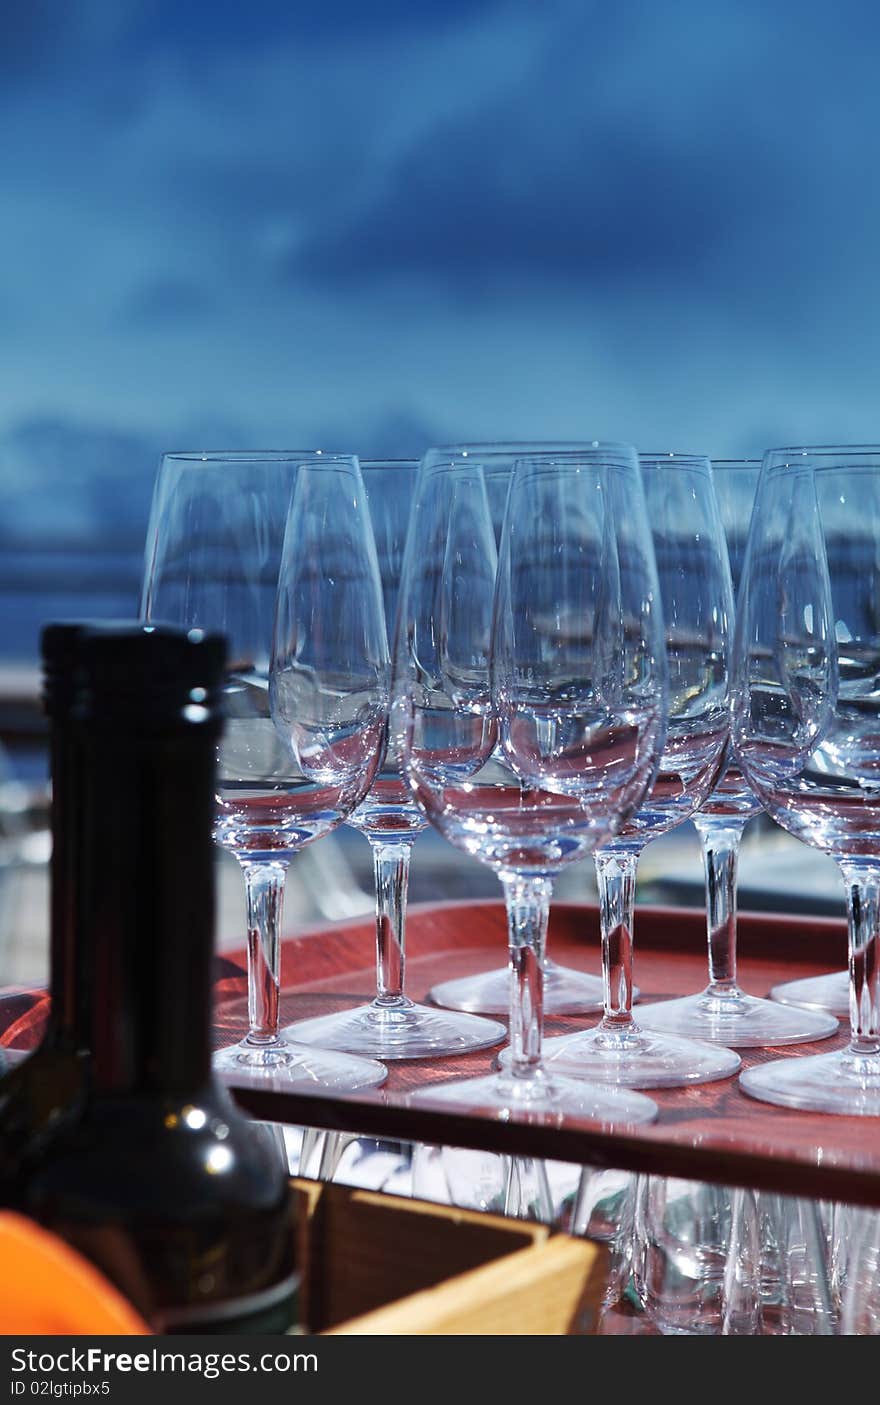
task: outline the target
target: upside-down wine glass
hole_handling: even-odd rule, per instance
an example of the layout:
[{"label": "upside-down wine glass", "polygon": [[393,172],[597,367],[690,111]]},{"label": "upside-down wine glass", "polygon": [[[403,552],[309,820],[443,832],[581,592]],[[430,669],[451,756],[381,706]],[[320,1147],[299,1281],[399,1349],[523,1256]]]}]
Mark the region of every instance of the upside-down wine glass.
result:
[{"label": "upside-down wine glass", "polygon": [[594,1029],[548,1040],[544,1052],[548,1070],[622,1086],[650,1088],[704,1082],[728,1076],[739,1068],[740,1058],[727,1048],[654,1031],[642,1024],[642,1004],[637,1025],[632,1013],[632,954],[636,869],[644,846],[692,816],[700,808],[715,783],[728,741],[728,655],[733,606],[727,550],[713,489],[709,460],[698,455],[640,455],[647,505],[653,532],[662,602],[669,681],[669,710],[666,740],[656,780],[640,808],[595,855],[599,894],[605,997],[604,1017]]},{"label": "upside-down wine glass", "polygon": [[[215,1067],[226,1076],[349,1089],[380,1084],[386,1073],[381,1063],[297,1045],[279,1033],[281,922],[286,872],[293,853],[339,825],[369,786],[377,759],[387,678],[378,576],[356,459],[313,452],[167,453],[157,477],[147,541],[142,613],[144,619],[220,631],[228,637],[230,666],[225,691],[226,722],[219,755],[215,841],[237,858],[245,879],[248,939],[248,1032],[244,1040],[215,1054]],[[269,680],[279,574],[287,526],[286,585],[302,586],[304,648],[325,632],[341,646],[337,657],[312,665],[311,689],[302,695],[302,745],[295,756],[277,733],[270,711]],[[343,541],[351,553],[344,580],[332,589],[321,575],[303,578],[303,564],[293,556],[295,546],[316,571],[322,572],[322,514],[331,518],[335,542]],[[323,707],[335,699],[347,742],[316,724],[315,710]],[[344,604],[352,613],[343,631],[335,618]],[[353,695],[361,711],[352,712]]]},{"label": "upside-down wine glass", "polygon": [[655,565],[636,456],[626,445],[598,445],[566,458],[518,460],[512,475],[495,588],[496,547],[482,469],[466,460],[424,461],[407,545],[394,666],[394,724],[406,776],[418,804],[445,839],[492,867],[502,881],[508,918],[511,1068],[491,1076],[421,1088],[414,1099],[478,1108],[499,1118],[585,1117],[626,1124],[649,1120],[657,1111],[651,1099],[547,1074],[542,1064],[544,948],[553,878],[560,868],[600,845],[639,803],[652,780],[661,750],[665,717],[665,673]]},{"label": "upside-down wine glass", "polygon": [[[500,544],[502,527],[511,473],[517,459],[525,457],[561,457],[590,448],[590,444],[576,441],[465,443],[429,449],[426,459],[432,463],[467,463],[480,466],[483,474],[496,543]],[[429,991],[429,998],[437,1004],[448,1008],[484,1014],[505,1014],[509,1008],[508,971],[503,966],[486,972],[450,979],[437,984]],[[599,1010],[602,1005],[602,982],[599,976],[558,964],[545,952],[543,960],[545,1014],[568,1014]]]},{"label": "upside-down wine glass", "polygon": [[[746,783],[731,751],[726,766],[712,793],[692,819],[701,841],[705,876],[709,975],[709,985],[699,994],[647,1005],[638,1013],[642,1027],[717,1042],[730,1047],[780,1046],[820,1039],[837,1032],[837,1021],[832,1016],[750,996],[738,986],[736,972],[737,905],[737,864],[742,833],[749,819],[763,808]],[[734,591],[737,595],[752,508],[760,470],[760,460],[724,460],[712,462],[712,478],[728,548]]]},{"label": "upside-down wine glass", "polygon": [[[406,903],[410,857],[414,840],[427,823],[406,786],[393,743],[388,745],[370,791],[346,822],[365,835],[373,852],[376,902],[377,995],[369,1004],[290,1025],[285,1033],[296,1040],[384,1059],[405,1059],[458,1054],[500,1043],[507,1031],[499,1022],[415,1004],[404,992]],[[361,469],[376,543],[388,637],[393,639],[404,549],[418,461],[361,461]]]},{"label": "upside-down wine glass", "polygon": [[851,1038],[847,1047],[829,1053],[779,1060],[754,1067],[740,1076],[742,1089],[758,1099],[791,1107],[860,1115],[880,1115],[880,663],[880,446],[774,450],[765,454],[743,571],[733,675],[732,731],[735,750],[746,778],[772,818],[799,838],[836,858],[845,882],[848,912]]}]

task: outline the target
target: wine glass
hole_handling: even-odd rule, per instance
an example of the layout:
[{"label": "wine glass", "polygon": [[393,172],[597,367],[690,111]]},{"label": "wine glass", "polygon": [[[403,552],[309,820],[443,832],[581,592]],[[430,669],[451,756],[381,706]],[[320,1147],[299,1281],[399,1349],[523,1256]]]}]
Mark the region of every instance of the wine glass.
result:
[{"label": "wine glass", "polygon": [[[640,1009],[641,1027],[717,1042],[729,1047],[778,1046],[820,1039],[836,1033],[838,1021],[829,1015],[807,1011],[750,996],[738,986],[736,976],[736,890],[739,847],[745,824],[763,809],[745,781],[735,759],[729,752],[727,764],[712,793],[692,819],[701,841],[705,874],[709,973],[709,985],[699,994],[653,1004]],[[713,461],[712,476],[727,543],[735,594],[738,588],[752,508],[760,470],[760,460]]]},{"label": "wine glass", "polygon": [[874,1208],[863,1207],[851,1210],[852,1244],[847,1275],[843,1287],[840,1331],[842,1335],[880,1336],[880,1213]]},{"label": "wine glass", "polygon": [[739,1189],[733,1192],[731,1250],[726,1271],[723,1335],[830,1336],[839,1332],[840,1280],[834,1277],[843,1250],[848,1258],[850,1245],[829,1240],[826,1222],[846,1216],[845,1230],[852,1231],[855,1207],[818,1202],[814,1199]]},{"label": "wine glass", "polygon": [[[404,992],[406,895],[412,844],[427,822],[416,805],[401,774],[394,744],[388,746],[369,793],[346,821],[365,835],[373,852],[376,897],[377,995],[371,1002],[346,1011],[300,1022],[284,1031],[292,1038],[308,1043],[386,1059],[403,1059],[464,1053],[500,1042],[507,1031],[497,1022],[416,1005]],[[418,465],[417,461],[382,461],[360,463],[376,543],[388,637],[393,638],[405,541]]]},{"label": "wine glass", "polygon": [[[157,478],[148,533],[141,614],[143,619],[220,631],[227,635],[230,663],[225,691],[226,724],[218,755],[215,841],[236,855],[245,879],[248,939],[248,1033],[242,1041],[216,1054],[215,1067],[223,1074],[348,1089],[376,1085],[386,1076],[382,1064],[298,1046],[279,1034],[280,948],[284,885],[290,858],[299,848],[333,829],[358,802],[373,776],[381,729],[374,718],[384,690],[379,588],[356,460],[314,451],[286,452],[166,453]],[[361,630],[362,655],[350,663],[374,682],[365,690],[363,718],[353,728],[350,755],[333,743],[322,757],[323,733],[296,758],[278,735],[270,712],[269,675],[282,548],[295,485],[302,488],[288,538],[286,572],[297,569],[289,556],[294,538],[301,541],[311,563],[319,559],[323,523],[310,508],[319,500],[332,521],[335,543],[344,537],[353,551],[341,591],[354,615],[347,628]],[[339,592],[321,588],[322,577],[304,581],[313,631],[326,626],[332,637]],[[337,693],[344,701],[351,686],[342,658],[331,677],[313,668],[313,692],[304,698],[303,729],[313,725],[312,708],[326,686],[328,703]]]},{"label": "wine glass", "polygon": [[517,460],[511,479],[496,582],[496,548],[482,468],[466,458],[423,461],[406,551],[394,664],[394,728],[408,784],[428,819],[451,843],[488,864],[502,881],[508,915],[511,1068],[496,1075],[420,1089],[414,1099],[475,1108],[499,1118],[591,1117],[630,1124],[657,1115],[652,1100],[546,1074],[542,1065],[544,948],[553,878],[560,868],[600,845],[639,803],[652,780],[661,750],[665,717],[665,674],[656,572],[636,454],[625,445],[597,445],[574,456]]},{"label": "wine glass", "polygon": [[553,1224],[557,1218],[557,1198],[545,1163],[542,1159],[520,1157],[420,1143],[413,1148],[411,1187],[413,1198],[448,1204],[460,1208]]},{"label": "wine glass", "polygon": [[[510,478],[516,459],[523,457],[561,457],[590,448],[590,444],[576,441],[467,443],[431,448],[426,456],[428,462],[479,465],[482,470],[497,547],[500,541]],[[509,1004],[509,976],[505,966],[483,973],[446,980],[432,987],[428,997],[436,1004],[453,1009],[485,1014],[505,1014]],[[600,977],[555,963],[545,952],[543,960],[545,1014],[571,1014],[600,1009],[602,1004],[602,983]]]},{"label": "wine glass", "polygon": [[728,653],[733,604],[726,545],[713,490],[709,460],[699,456],[669,454],[639,456],[658,564],[670,685],[668,730],[657,778],[641,807],[595,855],[599,894],[605,988],[604,1016],[595,1029],[546,1041],[547,1069],[626,1087],[659,1087],[704,1082],[728,1076],[740,1067],[740,1058],[727,1048],[654,1031],[633,1020],[631,988],[635,879],[639,855],[648,842],[674,828],[697,812],[715,784],[728,741]]},{"label": "wine glass", "polygon": [[725,1187],[658,1175],[638,1176],[632,1221],[631,1288],[653,1328],[662,1335],[721,1335],[724,1308],[725,1272],[731,1244],[731,1191]]},{"label": "wine glass", "polygon": [[848,906],[851,1040],[848,1047],[829,1053],[775,1061],[754,1067],[740,1076],[743,1089],[756,1098],[790,1107],[860,1115],[880,1115],[880,707],[880,600],[877,563],[880,556],[880,447],[825,447],[769,451],[765,456],[754,509],[742,579],[733,676],[732,737],[742,771],[765,808],[781,826],[837,859],[844,879]]}]

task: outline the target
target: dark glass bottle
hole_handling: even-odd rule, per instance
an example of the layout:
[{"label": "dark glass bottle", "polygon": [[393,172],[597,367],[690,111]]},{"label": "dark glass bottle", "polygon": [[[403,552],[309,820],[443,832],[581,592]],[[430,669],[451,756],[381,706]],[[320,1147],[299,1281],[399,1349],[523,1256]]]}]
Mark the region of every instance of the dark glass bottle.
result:
[{"label": "dark glass bottle", "polygon": [[20,1176],[24,1157],[63,1116],[70,1115],[83,1091],[91,984],[91,944],[88,931],[80,931],[76,893],[77,866],[74,850],[77,831],[70,812],[77,795],[78,743],[71,715],[80,642],[89,625],[86,621],[50,624],[43,630],[41,644],[44,669],[43,703],[49,723],[52,851],[50,898],[50,958],[49,1011],[41,1044],[25,1061],[14,1066],[0,1081],[0,1204],[15,1204],[20,1194]]},{"label": "dark glass bottle", "polygon": [[80,685],[74,708],[80,751],[75,800],[77,891],[81,925],[91,933],[94,955],[88,1091],[75,1120],[49,1139],[27,1168],[24,1209],[95,1261],[159,1332],[284,1332],[295,1320],[295,1286],[290,1195],[285,1168],[266,1132],[243,1118],[211,1073],[210,1033],[214,890],[212,838],[215,752],[220,730],[219,695],[224,659],[223,640],[149,625],[87,635],[82,642]]}]

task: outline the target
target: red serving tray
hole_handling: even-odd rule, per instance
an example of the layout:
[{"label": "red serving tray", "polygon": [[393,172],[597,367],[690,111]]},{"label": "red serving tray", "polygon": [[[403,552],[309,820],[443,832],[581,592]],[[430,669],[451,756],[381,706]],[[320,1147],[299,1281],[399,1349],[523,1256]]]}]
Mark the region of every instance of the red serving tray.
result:
[{"label": "red serving tray", "polygon": [[[236,1086],[235,1096],[251,1114],[262,1119],[401,1140],[454,1146],[754,1187],[880,1207],[880,1119],[805,1113],[759,1103],[740,1092],[737,1077],[689,1088],[649,1091],[661,1109],[657,1123],[623,1133],[580,1121],[504,1122],[461,1110],[420,1107],[411,1095],[428,1084],[491,1071],[498,1048],[455,1058],[389,1063],[389,1081],[380,1089],[345,1095]],[[358,1004],[372,996],[375,978],[374,923],[367,919],[311,930],[283,942],[281,1019],[286,1023]],[[439,980],[499,967],[506,957],[506,921],[501,903],[474,902],[412,906],[408,920],[407,990],[418,1000]],[[846,930],[839,920],[744,913],[739,920],[739,979],[747,992],[763,996],[777,982],[841,969],[846,964]],[[637,907],[635,977],[645,999],[697,992],[706,982],[706,920],[701,910]],[[597,973],[599,962],[598,912],[593,906],[557,903],[551,911],[549,951],[557,961]],[[216,1046],[240,1039],[248,1020],[244,952],[216,959]],[[0,1043],[29,1049],[38,1040],[48,1004],[43,992],[0,991]],[[829,1040],[780,1049],[742,1051],[744,1068],[769,1059],[832,1050],[847,1041],[844,1032]],[[599,1016],[547,1017],[548,1036],[592,1026]]]},{"label": "red serving tray", "polygon": [[[623,1134],[582,1121],[504,1122],[465,1111],[414,1106],[410,1095],[427,1084],[490,1072],[498,1048],[461,1057],[388,1064],[389,1079],[382,1089],[340,1096],[241,1087],[235,1094],[248,1111],[261,1118],[392,1139],[448,1145],[747,1186],[880,1206],[880,1119],[811,1114],[758,1103],[741,1092],[737,1077],[689,1088],[648,1091],[661,1108],[658,1122]],[[285,1023],[351,1006],[372,996],[375,977],[374,925],[363,919],[306,933],[283,944],[281,1017]],[[506,958],[506,923],[501,903],[481,902],[413,906],[408,919],[407,990],[417,1000],[437,981],[500,966]],[[747,914],[739,922],[739,979],[746,991],[761,996],[780,981],[837,970],[846,965],[846,929],[842,921]],[[706,983],[706,931],[703,911],[639,907],[636,913],[634,974],[644,1000],[699,991]],[[599,965],[598,912],[593,906],[557,903],[551,911],[549,950],[556,961],[596,972]],[[217,1045],[239,1038],[247,1019],[243,955],[240,976],[227,964],[217,1004]],[[831,1050],[847,1041],[844,1031],[831,1040],[774,1050],[742,1050],[744,1067],[773,1058]],[[548,1036],[591,1026],[599,1016],[547,1017]]]}]

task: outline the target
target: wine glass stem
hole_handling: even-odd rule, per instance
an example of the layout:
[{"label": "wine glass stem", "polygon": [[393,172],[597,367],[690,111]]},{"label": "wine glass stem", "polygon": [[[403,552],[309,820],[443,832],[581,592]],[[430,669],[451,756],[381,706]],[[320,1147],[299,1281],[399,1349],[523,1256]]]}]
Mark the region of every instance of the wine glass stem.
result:
[{"label": "wine glass stem", "polygon": [[700,836],[703,853],[706,893],[709,981],[708,994],[721,997],[733,994],[736,990],[737,874],[739,847],[746,820],[732,821],[729,816],[721,819],[700,815],[695,818],[695,826]]},{"label": "wine glass stem", "polygon": [[850,1009],[851,1033],[850,1052],[859,1056],[880,1054],[880,869],[857,862],[840,861],[846,886],[849,936]]},{"label": "wine glass stem", "polygon": [[398,1002],[403,998],[405,975],[405,927],[409,871],[412,841],[376,842],[370,839],[374,865],[376,910],[377,998],[383,1003]]},{"label": "wine glass stem", "polygon": [[632,1010],[633,986],[632,974],[635,889],[639,851],[622,847],[597,851],[595,859],[599,897],[603,979],[604,1013],[599,1028],[619,1030],[633,1025]]},{"label": "wine glass stem", "polygon": [[246,1038],[249,1044],[265,1045],[274,1043],[278,1037],[280,977],[280,945],[284,888],[289,859],[279,859],[268,862],[250,862],[240,859],[245,881],[248,937],[248,1001],[249,1031]]},{"label": "wine glass stem", "polygon": [[501,880],[505,896],[508,925],[510,987],[510,1071],[515,1077],[528,1078],[534,1076],[541,1064],[543,1032],[543,964],[552,887],[552,882],[548,878],[503,874]]}]

